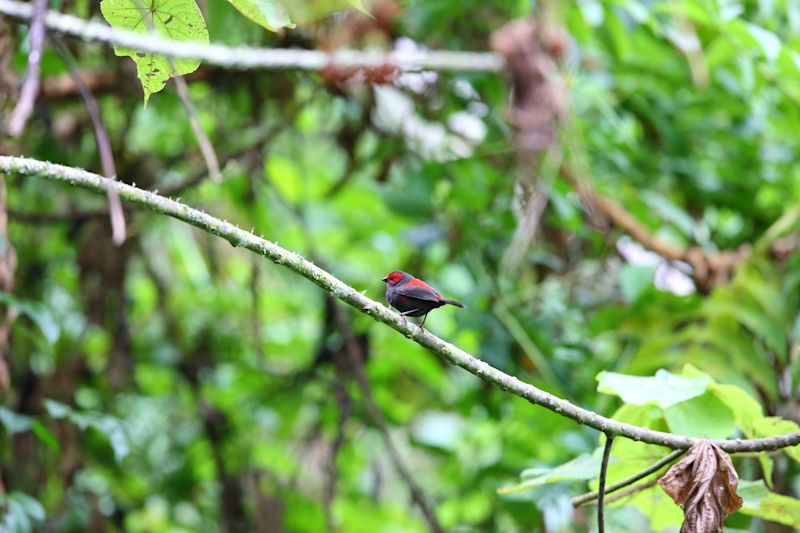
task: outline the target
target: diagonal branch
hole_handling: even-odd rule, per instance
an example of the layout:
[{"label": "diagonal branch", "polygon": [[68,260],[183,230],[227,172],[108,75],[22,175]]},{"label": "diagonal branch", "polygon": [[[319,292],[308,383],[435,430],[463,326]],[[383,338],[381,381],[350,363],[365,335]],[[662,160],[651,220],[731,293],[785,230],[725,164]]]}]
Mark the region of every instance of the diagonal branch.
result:
[{"label": "diagonal branch", "polygon": [[[231,47],[187,41],[175,41],[154,35],[113,29],[107,25],[48,10],[45,23],[48,29],[87,40],[96,41],[158,54],[174,58],[198,59],[210,64],[239,69],[290,69],[319,70],[331,66],[343,68],[374,68],[390,65],[402,70],[446,70],[495,72],[501,70],[504,61],[498,54],[473,52],[427,51],[383,53],[365,52],[350,50],[331,53],[315,50],[255,48],[249,47]],[[0,0],[0,13],[16,19],[31,20],[33,11],[30,5],[10,0]]]},{"label": "diagonal branch", "polygon": [[[196,107],[190,96],[187,83],[183,76],[176,76],[173,80],[179,97],[187,114],[188,119],[192,130],[200,148],[202,155],[208,169],[209,175],[213,182],[218,183],[222,182],[222,175],[218,158],[211,142],[202,127]],[[171,62],[170,63],[171,68],[175,70]]]},{"label": "diagonal branch", "polygon": [[[394,329],[455,365],[464,369],[485,381],[513,394],[601,432],[674,449],[690,448],[698,439],[644,428],[610,419],[575,405],[501,371],[455,346],[405,320],[402,316],[368,297],[297,254],[231,224],[178,202],[118,181],[113,181],[83,170],[22,157],[0,156],[0,171],[29,176],[39,176],[66,183],[99,193],[107,193],[109,189],[115,189],[122,200],[150,208],[154,211],[183,221],[211,234],[224,238],[236,247],[242,247],[257,253],[311,281],[340,300]],[[800,441],[800,431],[767,438],[721,440],[709,441],[729,453],[769,451],[797,445]]]},{"label": "diagonal branch", "polygon": [[[685,450],[678,449],[672,452],[660,460],[639,472],[606,487],[604,491],[606,495],[617,491],[636,482],[661,469],[685,453]],[[599,498],[599,492],[590,492],[573,498],[571,502],[574,507],[577,507],[592,503]]]},{"label": "diagonal branch", "polygon": [[684,261],[692,267],[694,279],[700,289],[705,290],[728,279],[736,266],[750,254],[750,245],[745,245],[736,250],[725,250],[717,252],[706,252],[697,246],[679,247],[662,240],[655,235],[620,204],[613,200],[599,194],[587,180],[576,176],[568,165],[564,165],[561,170],[561,175],[580,195],[589,212],[595,211],[601,213],[617,227],[629,234],[635,241],[668,260]]},{"label": "diagonal branch", "polygon": [[[93,128],[103,171],[106,177],[110,179],[116,179],[116,167],[108,131],[103,120],[99,106],[91,91],[82,78],[75,60],[60,36],[51,34],[51,39],[55,47],[68,69],[79,91],[90,118]],[[112,232],[112,242],[118,246],[122,244],[126,237],[125,219],[122,206],[116,191],[109,189],[107,196]]]},{"label": "diagonal branch", "polygon": [[371,386],[363,367],[364,356],[354,336],[348,316],[335,300],[331,307],[344,342],[344,346],[350,361],[350,368],[354,372],[356,381],[361,390],[368,413],[377,427],[385,443],[391,460],[397,472],[408,486],[413,501],[420,509],[431,533],[444,533],[434,510],[428,503],[422,490],[416,482],[392,438],[383,413],[375,402]]}]

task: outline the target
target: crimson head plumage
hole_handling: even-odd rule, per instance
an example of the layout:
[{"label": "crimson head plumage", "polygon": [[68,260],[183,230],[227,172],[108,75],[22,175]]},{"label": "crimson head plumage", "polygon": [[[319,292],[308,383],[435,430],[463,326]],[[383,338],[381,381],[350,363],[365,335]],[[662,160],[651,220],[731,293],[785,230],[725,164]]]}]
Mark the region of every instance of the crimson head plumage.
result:
[{"label": "crimson head plumage", "polygon": [[395,286],[403,282],[405,282],[413,278],[410,274],[402,271],[392,271],[383,278],[382,281],[390,285]]}]

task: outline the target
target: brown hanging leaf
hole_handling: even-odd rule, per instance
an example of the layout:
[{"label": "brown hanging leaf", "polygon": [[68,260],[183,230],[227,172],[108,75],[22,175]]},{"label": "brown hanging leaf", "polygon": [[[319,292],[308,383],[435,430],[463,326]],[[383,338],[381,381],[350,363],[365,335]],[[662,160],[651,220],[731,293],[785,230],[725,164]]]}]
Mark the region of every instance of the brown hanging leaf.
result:
[{"label": "brown hanging leaf", "polygon": [[728,454],[710,441],[701,440],[691,447],[681,460],[671,467],[659,481],[659,485],[677,504],[682,506],[684,511],[684,520],[680,533],[718,533],[722,531],[724,518],[742,507],[742,499],[736,492],[738,485],[738,476]]}]

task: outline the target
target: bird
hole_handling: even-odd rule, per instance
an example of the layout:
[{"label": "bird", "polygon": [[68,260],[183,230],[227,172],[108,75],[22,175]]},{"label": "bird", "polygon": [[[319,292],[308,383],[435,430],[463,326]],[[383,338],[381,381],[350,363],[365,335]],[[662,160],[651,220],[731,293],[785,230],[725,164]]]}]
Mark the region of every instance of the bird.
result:
[{"label": "bird", "polygon": [[425,282],[403,271],[392,271],[381,280],[387,284],[386,291],[386,297],[390,304],[404,316],[418,317],[424,316],[420,327],[423,328],[427,316],[430,311],[448,304],[462,308],[467,307],[459,301],[443,298],[438,292]]}]

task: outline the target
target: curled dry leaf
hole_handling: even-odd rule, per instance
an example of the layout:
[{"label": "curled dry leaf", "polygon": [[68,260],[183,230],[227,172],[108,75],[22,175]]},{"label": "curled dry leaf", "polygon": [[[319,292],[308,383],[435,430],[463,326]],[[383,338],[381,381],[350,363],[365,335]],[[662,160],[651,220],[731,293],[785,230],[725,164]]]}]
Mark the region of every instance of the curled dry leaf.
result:
[{"label": "curled dry leaf", "polygon": [[709,441],[702,440],[696,443],[681,460],[671,467],[659,481],[659,485],[677,504],[683,506],[684,518],[680,533],[717,533],[722,531],[724,518],[742,507],[742,499],[736,492],[738,485],[738,476],[728,454]]}]

